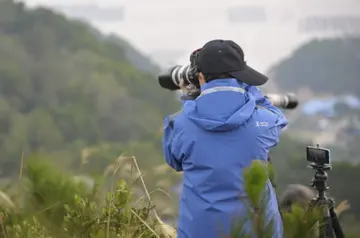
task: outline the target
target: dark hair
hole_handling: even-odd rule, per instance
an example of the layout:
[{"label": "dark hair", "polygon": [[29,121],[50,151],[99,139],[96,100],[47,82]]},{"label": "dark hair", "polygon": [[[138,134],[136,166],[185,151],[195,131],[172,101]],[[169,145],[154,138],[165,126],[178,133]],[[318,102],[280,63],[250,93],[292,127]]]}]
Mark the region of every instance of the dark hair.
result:
[{"label": "dark hair", "polygon": [[204,74],[205,80],[206,82],[210,82],[210,81],[218,79],[233,78],[230,74],[226,73],[223,73],[219,74]]}]

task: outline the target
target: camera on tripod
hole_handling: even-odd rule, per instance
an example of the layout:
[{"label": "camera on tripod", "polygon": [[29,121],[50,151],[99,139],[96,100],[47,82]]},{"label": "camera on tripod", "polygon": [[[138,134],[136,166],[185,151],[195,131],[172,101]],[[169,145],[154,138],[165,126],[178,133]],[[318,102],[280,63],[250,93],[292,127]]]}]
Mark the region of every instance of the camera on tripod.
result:
[{"label": "camera on tripod", "polygon": [[[330,151],[329,149],[321,148],[320,148],[318,144],[316,147],[310,146],[307,147],[306,154],[307,161],[310,162],[310,167],[315,168],[327,168],[331,169],[331,162]],[[329,169],[324,169],[327,170]]]},{"label": "camera on tripod", "polygon": [[321,225],[319,227],[319,238],[344,238],[344,234],[341,227],[340,223],[334,209],[334,201],[326,196],[326,191],[330,189],[327,183],[328,176],[326,171],[331,170],[331,158],[329,149],[321,148],[317,145],[316,147],[308,146],[306,152],[307,157],[307,161],[310,162],[309,167],[315,170],[315,174],[312,180],[311,186],[315,189],[318,193],[316,197],[312,199],[311,203],[311,207],[317,207],[321,209],[322,219]]}]

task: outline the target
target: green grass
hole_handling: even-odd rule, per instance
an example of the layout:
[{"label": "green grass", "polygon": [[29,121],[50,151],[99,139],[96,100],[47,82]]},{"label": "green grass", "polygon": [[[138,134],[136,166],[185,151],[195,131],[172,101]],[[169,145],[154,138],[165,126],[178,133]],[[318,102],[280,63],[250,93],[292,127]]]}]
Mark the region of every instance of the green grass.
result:
[{"label": "green grass", "polygon": [[[74,179],[73,175],[60,170],[39,157],[30,158],[21,170],[19,179],[6,186],[0,196],[0,238],[7,238],[13,237],[34,238],[112,238],[118,237],[129,238],[176,237],[176,230],[162,222],[157,213],[151,197],[151,192],[147,191],[143,177],[134,157],[120,156],[114,163],[108,167],[103,176],[96,178],[93,185],[81,179]],[[260,199],[267,179],[267,168],[261,163],[255,162],[250,168],[245,171],[246,190],[251,202],[250,212],[247,218],[253,220],[254,230],[259,238],[271,237],[271,226],[265,226],[263,213],[264,209],[264,199]],[[318,213],[314,210],[310,211],[304,209],[296,205],[291,213],[284,213],[284,222],[285,238],[309,238],[316,237]],[[246,237],[245,233],[240,236],[245,220],[234,222],[232,232],[228,238]],[[143,192],[144,196],[135,193],[135,182],[139,182]],[[125,175],[128,170],[132,171],[131,176]]]}]

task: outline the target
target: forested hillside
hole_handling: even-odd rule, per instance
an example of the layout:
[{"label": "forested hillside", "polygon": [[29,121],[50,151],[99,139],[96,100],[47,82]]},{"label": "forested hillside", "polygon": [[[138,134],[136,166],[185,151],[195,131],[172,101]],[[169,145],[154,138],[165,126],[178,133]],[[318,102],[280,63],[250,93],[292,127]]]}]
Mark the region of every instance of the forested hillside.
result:
[{"label": "forested hillside", "polygon": [[360,38],[345,37],[347,38],[315,40],[305,44],[299,48],[289,57],[280,62],[270,70],[279,88],[288,91],[295,91],[300,87],[308,87],[318,93],[331,93],[338,94],[351,93],[360,96]]},{"label": "forested hillside", "polygon": [[[154,76],[134,66],[125,42],[120,43],[112,38],[101,37],[84,23],[68,19],[47,9],[40,8],[29,11],[22,3],[15,3],[11,0],[2,0],[0,4],[0,144],[1,157],[0,164],[1,171],[0,176],[11,174],[17,169],[22,152],[49,152],[65,164],[72,162],[80,157],[80,152],[86,148],[107,153],[102,155],[100,163],[105,165],[107,154],[112,159],[124,151],[130,152],[139,147],[138,154],[149,155],[148,162],[156,160],[161,161],[157,136],[164,115],[175,110],[178,106],[172,94],[160,88]],[[134,57],[140,58],[138,53]]]}]

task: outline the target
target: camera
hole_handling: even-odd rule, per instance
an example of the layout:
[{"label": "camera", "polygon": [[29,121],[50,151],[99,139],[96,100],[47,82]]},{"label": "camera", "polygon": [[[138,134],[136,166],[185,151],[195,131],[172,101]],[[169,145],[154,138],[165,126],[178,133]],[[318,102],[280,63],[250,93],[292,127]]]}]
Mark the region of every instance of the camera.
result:
[{"label": "camera", "polygon": [[[196,99],[200,94],[200,90],[199,88],[196,69],[191,65],[178,65],[171,67],[166,71],[162,73],[158,76],[158,82],[161,87],[171,91],[175,91],[180,89],[180,82],[182,78],[184,81],[184,85],[193,89],[189,91],[193,93],[185,98],[192,100]],[[293,93],[289,93],[284,95],[274,94],[265,94],[264,96],[271,101],[274,106],[280,107],[286,109],[295,109],[298,105],[298,99]]]},{"label": "camera", "polygon": [[175,66],[170,68],[166,71],[162,73],[158,76],[158,80],[159,84],[161,87],[172,91],[179,90],[180,88],[180,82],[182,78],[184,81],[185,86],[192,85],[196,85],[197,77],[197,76],[192,69],[191,71],[191,65],[177,65]]},{"label": "camera", "polygon": [[[168,70],[158,76],[158,81],[161,87],[173,91],[180,89],[180,84],[182,78],[184,82],[184,86],[189,86],[198,90],[194,91],[200,91],[200,86],[198,80],[198,72],[196,62],[200,48],[191,53],[190,58],[190,65],[177,65],[168,69]],[[200,94],[197,92],[194,93],[198,96]]]},{"label": "camera", "polygon": [[311,163],[313,163],[317,165],[326,165],[331,164],[330,150],[329,149],[321,148],[317,145],[316,147],[310,146],[309,145],[306,149],[306,153],[307,161]]},{"label": "camera", "polygon": [[271,103],[275,106],[280,107],[286,109],[293,109],[297,107],[299,102],[295,94],[291,93],[288,93],[284,95],[274,94],[269,94],[265,93],[264,96],[268,99],[269,99]]}]

